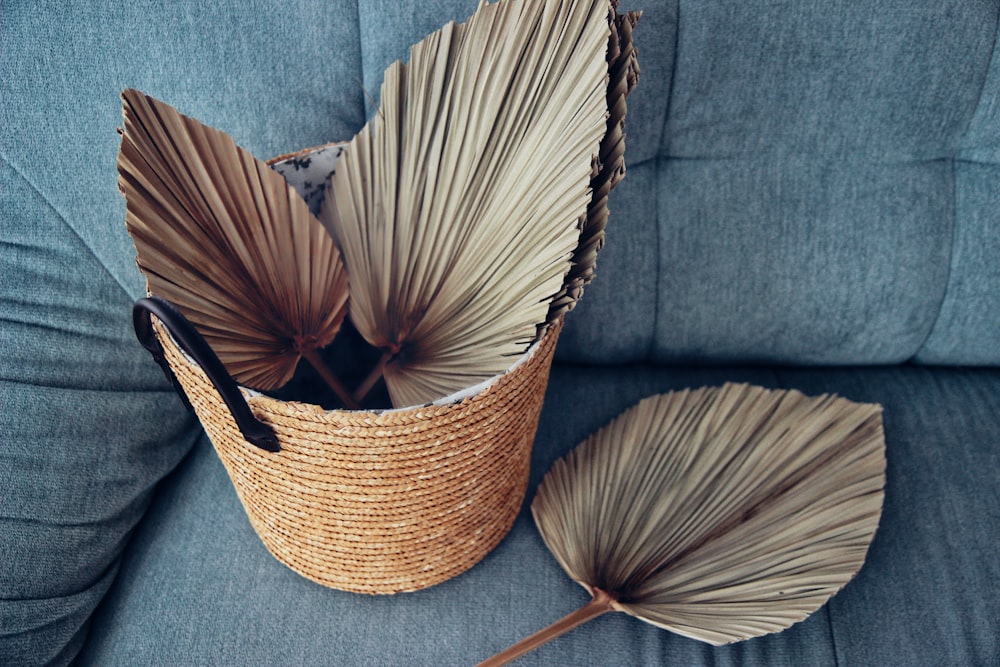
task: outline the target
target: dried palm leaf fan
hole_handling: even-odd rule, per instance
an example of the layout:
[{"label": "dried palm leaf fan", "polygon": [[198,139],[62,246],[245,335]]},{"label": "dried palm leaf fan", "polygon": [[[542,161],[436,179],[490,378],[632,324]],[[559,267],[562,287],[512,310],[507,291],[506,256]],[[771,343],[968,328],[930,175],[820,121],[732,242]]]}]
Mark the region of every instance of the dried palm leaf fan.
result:
[{"label": "dried palm leaf fan", "polygon": [[346,147],[320,216],[338,241],[351,277],[351,319],[363,337],[383,352],[381,368],[394,406],[408,406],[431,401],[503,372],[531,344],[565,278],[581,234],[578,223],[588,208],[593,161],[606,130],[609,21],[609,0],[542,1],[504,0],[481,5],[466,24],[449,24],[411,48],[409,64],[396,63],[386,70],[378,114]]},{"label": "dried palm leaf fan", "polygon": [[183,115],[170,106],[130,88],[122,94],[125,125],[118,159],[119,185],[126,199],[126,226],[136,245],[138,265],[147,278],[149,292],[171,301],[198,329],[237,382],[262,390],[279,388],[290,379],[300,359],[305,357],[350,407],[354,402],[316,352],[333,340],[347,312],[348,278],[337,246],[297,193],[280,176],[235,143],[228,135]]},{"label": "dried palm leaf fan", "polygon": [[883,498],[885,465],[881,407],[832,396],[808,397],[798,392],[729,384],[723,387],[671,393],[643,400],[555,464],[540,486],[531,509],[546,544],[566,572],[594,596],[591,602],[558,622],[481,664],[498,666],[603,613],[618,610],[673,632],[717,645],[779,631],[807,617],[850,580],[860,568],[878,524]]}]

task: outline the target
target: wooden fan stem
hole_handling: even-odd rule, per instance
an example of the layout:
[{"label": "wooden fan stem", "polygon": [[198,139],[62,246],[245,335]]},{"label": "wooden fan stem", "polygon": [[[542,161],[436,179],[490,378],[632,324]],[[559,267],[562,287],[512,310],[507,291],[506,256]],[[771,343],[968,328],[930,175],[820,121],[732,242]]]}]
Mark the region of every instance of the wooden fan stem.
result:
[{"label": "wooden fan stem", "polygon": [[302,355],[313,367],[322,378],[333,390],[348,409],[356,410],[360,407],[348,391],[325,363],[315,348],[301,350]]},{"label": "wooden fan stem", "polygon": [[353,398],[357,403],[361,403],[371,391],[382,376],[385,368],[394,355],[390,350],[385,351],[376,365],[361,384],[355,391]]},{"label": "wooden fan stem", "polygon": [[499,667],[529,652],[555,638],[596,617],[613,610],[614,599],[606,592],[600,589],[594,589],[594,596],[590,602],[547,627],[531,635],[481,663],[476,667]]}]

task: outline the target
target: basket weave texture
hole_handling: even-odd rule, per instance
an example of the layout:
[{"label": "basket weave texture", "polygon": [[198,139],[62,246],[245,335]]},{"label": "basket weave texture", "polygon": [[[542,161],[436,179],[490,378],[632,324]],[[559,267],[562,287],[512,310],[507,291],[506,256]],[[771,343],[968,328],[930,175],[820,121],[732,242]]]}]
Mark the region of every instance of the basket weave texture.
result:
[{"label": "basket weave texture", "polygon": [[531,451],[554,351],[562,323],[559,319],[523,362],[475,395],[455,403],[381,412],[328,410],[309,404],[277,400],[242,390],[256,418],[274,428],[282,450],[271,454],[245,441],[221,397],[198,365],[185,356],[158,322],[156,329],[167,359],[226,468],[253,527],[269,551],[288,567],[319,584],[351,592],[381,594],[418,590],[443,582],[471,568],[499,543],[512,526],[526,493]]}]

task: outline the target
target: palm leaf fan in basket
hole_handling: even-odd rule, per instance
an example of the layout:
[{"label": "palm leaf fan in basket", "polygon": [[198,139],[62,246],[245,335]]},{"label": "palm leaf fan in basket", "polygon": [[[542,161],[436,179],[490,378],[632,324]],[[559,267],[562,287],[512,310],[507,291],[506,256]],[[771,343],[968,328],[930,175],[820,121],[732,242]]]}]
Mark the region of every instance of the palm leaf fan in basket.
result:
[{"label": "palm leaf fan in basket", "polygon": [[319,357],[317,350],[332,342],[347,311],[348,281],[341,255],[332,238],[282,176],[241,148],[228,135],[179,113],[175,108],[131,88],[123,92],[124,127],[118,160],[119,186],[126,199],[126,226],[136,245],[138,265],[147,278],[148,291],[172,302],[198,329],[237,382],[262,390],[276,389],[288,382],[302,356],[307,358],[350,406],[354,402]]},{"label": "palm leaf fan in basket", "polygon": [[884,493],[885,465],[881,407],[827,395],[809,398],[799,392],[730,384],[721,387],[671,393],[644,399],[556,463],[543,480],[531,508],[543,540],[564,570],[594,596],[590,603],[560,621],[481,664],[499,666],[603,612],[620,611],[679,634],[717,645],[779,631],[809,616],[859,571],[879,521]]},{"label": "palm leaf fan in basket", "polygon": [[501,0],[493,4],[482,3],[466,24],[449,24],[411,48],[409,63],[394,62],[385,73],[378,113],[346,147],[320,215],[338,241],[351,277],[351,318],[362,337],[384,352],[379,368],[396,407],[430,402],[502,372],[534,341],[555,295],[560,291],[580,236],[579,221],[588,208],[593,161],[606,130],[609,21],[609,0]]}]

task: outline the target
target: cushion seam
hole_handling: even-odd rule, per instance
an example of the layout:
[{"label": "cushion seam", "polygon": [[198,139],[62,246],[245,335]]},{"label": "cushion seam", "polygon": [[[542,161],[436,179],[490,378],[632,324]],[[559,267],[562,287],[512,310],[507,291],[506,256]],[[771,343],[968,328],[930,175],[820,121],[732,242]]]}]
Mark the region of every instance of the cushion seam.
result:
[{"label": "cushion seam", "polygon": [[976,104],[960,137],[956,151],[950,158],[951,188],[952,199],[951,212],[952,224],[947,274],[935,317],[924,338],[909,360],[920,363],[920,357],[928,352],[927,347],[939,325],[944,308],[952,291],[952,276],[954,272],[955,256],[959,224],[958,203],[958,172],[959,162],[966,162],[961,159],[962,152],[970,148],[967,144],[966,139],[983,106],[983,101],[990,72],[996,58],[997,48],[1000,43],[1000,12],[998,12],[996,28],[994,30],[994,39],[986,69],[981,82]]},{"label": "cushion seam", "polygon": [[932,338],[940,323],[942,314],[951,292],[952,282],[952,276],[954,272],[955,252],[958,230],[958,186],[957,161],[952,157],[949,161],[950,165],[951,185],[951,225],[950,244],[948,252],[949,256],[944,284],[937,307],[937,311],[922,342],[917,346],[909,361],[916,363],[921,363],[920,356],[926,352],[928,343]]},{"label": "cushion seam", "polygon": [[366,86],[365,79],[366,70],[365,61],[365,53],[362,33],[360,0],[355,0],[356,31],[358,50],[358,62],[360,67],[359,80],[361,90],[359,93],[362,97],[362,109],[364,124],[366,124],[369,117],[368,105],[372,104],[377,111],[377,106]]},{"label": "cushion seam", "polygon": [[[662,225],[660,187],[654,187],[654,217],[655,273],[653,283],[653,313],[649,341],[645,357],[646,362],[654,362],[657,346],[658,332],[660,324],[660,295],[663,265],[661,249],[662,245],[661,232]],[[670,66],[670,80],[666,95],[664,116],[659,139],[660,152],[669,154],[669,150],[664,151],[664,143],[669,144],[667,134],[677,71],[680,33],[680,1],[674,3],[675,11],[673,57]],[[655,158],[655,170],[656,186],[660,184],[664,158],[657,154]]]},{"label": "cushion seam", "polygon": [[129,289],[116,277],[90,245],[69,222],[67,216],[61,212],[49,198],[45,196],[41,189],[32,182],[22,170],[18,169],[4,153],[0,150],[0,162],[9,167],[14,174],[21,179],[72,233],[83,246],[97,261],[100,266],[122,291],[130,302],[133,300]]},{"label": "cushion seam", "polygon": [[971,148],[967,143],[968,134],[983,108],[983,102],[990,73],[997,59],[997,49],[1000,44],[1000,11],[998,11],[994,31],[993,43],[990,51],[990,55],[980,84],[975,106],[972,111],[960,136],[956,152],[960,152]]}]

